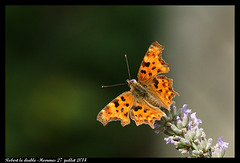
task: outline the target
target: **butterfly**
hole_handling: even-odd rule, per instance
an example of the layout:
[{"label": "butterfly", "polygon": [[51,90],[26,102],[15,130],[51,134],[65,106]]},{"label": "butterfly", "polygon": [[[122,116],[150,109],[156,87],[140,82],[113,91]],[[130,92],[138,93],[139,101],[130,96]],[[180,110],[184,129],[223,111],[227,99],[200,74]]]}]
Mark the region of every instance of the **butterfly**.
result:
[{"label": "butterfly", "polygon": [[108,122],[120,120],[122,126],[129,125],[130,121],[129,115],[133,121],[134,120],[137,126],[143,124],[147,124],[154,129],[154,124],[155,120],[159,120],[166,114],[161,110],[161,106],[162,107],[170,111],[170,106],[172,103],[172,98],[179,94],[173,90],[172,86],[173,80],[168,78],[164,75],[161,75],[161,73],[169,73],[169,65],[162,58],[162,51],[164,50],[164,46],[160,45],[157,41],[152,43],[149,48],[144,57],[139,69],[137,77],[138,81],[134,79],[127,79],[127,82],[131,90],[123,93],[117,97],[108,104],[101,110],[97,116],[97,120],[101,122],[105,126]]}]

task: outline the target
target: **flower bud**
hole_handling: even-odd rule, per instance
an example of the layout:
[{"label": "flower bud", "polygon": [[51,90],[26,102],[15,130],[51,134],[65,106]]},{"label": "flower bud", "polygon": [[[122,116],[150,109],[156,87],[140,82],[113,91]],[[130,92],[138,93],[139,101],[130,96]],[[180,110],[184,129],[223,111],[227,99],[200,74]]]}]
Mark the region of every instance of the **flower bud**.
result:
[{"label": "flower bud", "polygon": [[198,129],[198,127],[196,131],[196,135],[197,137],[201,136],[203,129],[202,128]]},{"label": "flower bud", "polygon": [[200,155],[204,154],[203,153],[203,151],[201,150],[193,150],[192,153],[197,156]]},{"label": "flower bud", "polygon": [[182,120],[182,126],[184,126],[184,128],[187,124],[189,120],[188,116],[186,115],[188,114],[184,114]]},{"label": "flower bud", "polygon": [[209,150],[212,144],[212,138],[209,138],[206,146],[205,149],[207,152]]},{"label": "flower bud", "polygon": [[182,132],[182,131],[178,129],[175,125],[171,124],[170,126],[173,132],[175,132],[177,134],[181,134]]}]

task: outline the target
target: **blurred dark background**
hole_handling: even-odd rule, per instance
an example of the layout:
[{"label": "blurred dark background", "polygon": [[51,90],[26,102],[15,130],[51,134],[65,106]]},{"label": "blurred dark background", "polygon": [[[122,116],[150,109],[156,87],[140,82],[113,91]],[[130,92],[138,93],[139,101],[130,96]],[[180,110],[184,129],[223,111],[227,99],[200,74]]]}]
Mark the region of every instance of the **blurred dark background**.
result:
[{"label": "blurred dark background", "polygon": [[234,6],[181,7],[157,6],[6,6],[6,109],[6,157],[165,157],[182,156],[175,150],[173,145],[165,145],[164,134],[157,134],[147,125],[136,126],[133,120],[130,125],[122,127],[119,122],[111,122],[104,128],[100,122],[96,121],[96,117],[99,111],[113,99],[121,93],[130,89],[126,86],[121,86],[101,89],[101,85],[106,85],[125,82],[128,77],[124,55],[127,53],[132,77],[136,78],[137,72],[144,55],[152,42],[157,41],[166,47],[163,53],[163,59],[170,64],[171,71],[165,76],[174,79],[173,87],[181,96],[174,98],[178,108],[187,103],[192,112],[197,112],[197,117],[203,120],[202,126],[208,137],[212,137],[215,144],[220,136],[224,136],[223,140],[230,143],[229,148],[226,152],[226,156],[234,156],[234,99],[233,95],[234,83]]}]

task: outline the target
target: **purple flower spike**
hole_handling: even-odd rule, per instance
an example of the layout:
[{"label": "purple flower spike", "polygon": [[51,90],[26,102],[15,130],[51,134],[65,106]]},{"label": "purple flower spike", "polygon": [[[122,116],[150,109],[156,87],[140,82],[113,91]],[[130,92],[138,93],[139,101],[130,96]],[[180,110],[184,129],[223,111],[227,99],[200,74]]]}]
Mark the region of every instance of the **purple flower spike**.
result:
[{"label": "purple flower spike", "polygon": [[224,149],[228,148],[229,143],[225,142],[223,142],[222,138],[223,140],[223,136],[222,136],[218,139],[218,143],[222,150],[226,150]]},{"label": "purple flower spike", "polygon": [[175,102],[173,102],[169,110],[164,109],[165,116],[161,119],[155,121],[154,128],[156,134],[162,133],[168,136],[163,139],[168,144],[173,144],[176,148],[183,155],[187,154],[189,158],[206,158],[217,157],[221,158],[225,155],[226,149],[229,145],[229,143],[223,141],[223,137],[219,138],[215,146],[211,146],[213,141],[212,138],[207,139],[203,128],[199,128],[199,124],[201,124],[203,120],[198,119],[195,111],[193,114],[191,109],[187,109],[187,104],[183,104],[182,108],[178,108],[175,106]]},{"label": "purple flower spike", "polygon": [[166,144],[172,143],[173,145],[174,141],[174,139],[173,141],[170,137],[165,139],[166,140]]},{"label": "purple flower spike", "polygon": [[177,116],[176,119],[178,121],[180,121],[181,120],[179,116]]},{"label": "purple flower spike", "polygon": [[196,113],[197,112],[195,112],[191,114],[191,118],[194,123],[194,126],[198,126],[201,122],[202,124],[202,120],[198,119],[197,120]]},{"label": "purple flower spike", "polygon": [[189,122],[188,125],[188,130],[191,130],[191,122]]},{"label": "purple flower spike", "polygon": [[153,131],[157,134],[159,134],[161,132],[158,130]]},{"label": "purple flower spike", "polygon": [[186,109],[187,105],[188,104],[184,104],[182,110],[184,113],[184,114],[188,115],[186,114],[191,113],[191,109]]},{"label": "purple flower spike", "polygon": [[160,127],[160,125],[155,123],[154,125],[154,129],[156,129]]},{"label": "purple flower spike", "polygon": [[183,107],[183,109],[186,109],[187,105],[188,104],[184,104]]}]

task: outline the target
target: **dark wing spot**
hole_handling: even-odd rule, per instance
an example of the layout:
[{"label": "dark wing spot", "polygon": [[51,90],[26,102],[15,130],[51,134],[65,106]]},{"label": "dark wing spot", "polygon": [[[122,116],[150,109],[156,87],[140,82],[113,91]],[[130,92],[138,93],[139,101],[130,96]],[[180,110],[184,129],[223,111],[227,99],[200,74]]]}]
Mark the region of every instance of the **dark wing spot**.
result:
[{"label": "dark wing spot", "polygon": [[168,97],[169,101],[171,98],[169,95]]},{"label": "dark wing spot", "polygon": [[144,109],[144,113],[146,113],[148,111]]},{"label": "dark wing spot", "polygon": [[152,73],[149,73],[149,76],[152,76]]},{"label": "dark wing spot", "polygon": [[155,66],[151,69],[154,70],[156,67]]},{"label": "dark wing spot", "polygon": [[118,117],[114,117],[113,120],[118,120],[119,118]]},{"label": "dark wing spot", "polygon": [[128,113],[129,112],[127,112],[123,115],[127,117]]},{"label": "dark wing spot", "polygon": [[121,112],[123,112],[124,108],[121,108]]},{"label": "dark wing spot", "polygon": [[116,99],[112,101],[114,102],[112,103],[114,103],[116,108],[119,106],[119,102],[118,101],[120,100]]},{"label": "dark wing spot", "polygon": [[135,111],[141,110],[143,108],[140,106],[134,106],[133,109]]},{"label": "dark wing spot", "polygon": [[155,62],[152,62],[152,64],[155,64]]},{"label": "dark wing spot", "polygon": [[159,58],[159,62],[163,65],[165,65],[166,64],[163,59]]},{"label": "dark wing spot", "polygon": [[127,102],[126,104],[127,108],[129,105]]},{"label": "dark wing spot", "polygon": [[121,100],[124,101],[126,101],[124,97],[122,96],[121,95]]},{"label": "dark wing spot", "polygon": [[118,110],[115,111],[118,112]]},{"label": "dark wing spot", "polygon": [[160,73],[162,71],[159,69],[158,68],[157,73]]},{"label": "dark wing spot", "polygon": [[141,73],[146,74],[146,71],[145,70],[141,70]]},{"label": "dark wing spot", "polygon": [[105,108],[106,110],[107,111],[110,107],[108,104]]},{"label": "dark wing spot", "polygon": [[158,81],[155,77],[153,80],[155,88],[157,89],[158,87],[159,82]]},{"label": "dark wing spot", "polygon": [[151,62],[147,62],[143,61],[142,64],[143,67],[149,67],[150,63]]}]

